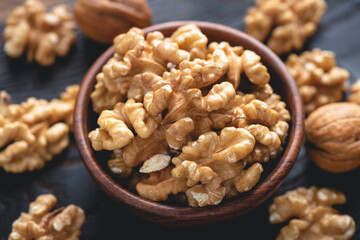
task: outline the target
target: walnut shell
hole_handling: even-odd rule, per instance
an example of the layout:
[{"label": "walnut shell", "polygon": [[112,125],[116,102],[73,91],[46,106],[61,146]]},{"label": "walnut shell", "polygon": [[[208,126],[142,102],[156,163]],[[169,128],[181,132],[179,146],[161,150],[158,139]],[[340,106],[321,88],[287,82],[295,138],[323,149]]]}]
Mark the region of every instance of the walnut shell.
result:
[{"label": "walnut shell", "polygon": [[310,158],[321,168],[327,171],[336,173],[348,171],[356,168],[360,166],[360,106],[353,103],[345,102],[335,103],[325,105],[317,109],[309,115],[305,122],[305,134],[308,142],[307,145],[307,152]]},{"label": "walnut shell", "polygon": [[114,37],[121,33],[128,31],[130,28],[135,26],[141,28],[151,25],[152,21],[152,13],[150,8],[145,0],[77,0],[74,9],[75,18],[80,28],[84,34],[93,40],[103,43],[110,43],[113,41]]}]

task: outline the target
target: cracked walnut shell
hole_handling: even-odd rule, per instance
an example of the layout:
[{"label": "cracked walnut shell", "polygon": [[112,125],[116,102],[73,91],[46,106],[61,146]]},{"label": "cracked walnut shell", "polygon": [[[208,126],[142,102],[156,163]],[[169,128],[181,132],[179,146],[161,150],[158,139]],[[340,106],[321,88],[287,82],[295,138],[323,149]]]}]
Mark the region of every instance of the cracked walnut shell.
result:
[{"label": "cracked walnut shell", "polygon": [[76,38],[74,30],[75,26],[72,15],[64,4],[53,7],[51,11],[47,14],[44,4],[38,0],[26,0],[23,5],[16,8],[6,20],[6,26],[4,30],[4,34],[5,42],[4,49],[7,55],[15,58],[20,57],[27,49],[27,61],[30,62],[34,61],[43,66],[48,66],[54,64],[56,55],[57,56],[63,57],[67,55]]},{"label": "cracked walnut shell", "polygon": [[307,141],[306,149],[309,157],[321,168],[327,171],[334,172],[347,172],[360,166],[360,106],[354,103],[346,102],[341,103],[333,103],[325,105],[317,109],[309,115],[305,122],[305,133]]},{"label": "cracked walnut shell", "polygon": [[290,220],[288,225],[282,227],[276,239],[279,240],[287,240],[291,239],[300,240],[334,239],[349,240],[355,234],[355,223],[352,217],[348,215],[340,215],[331,205],[343,204],[347,201],[343,193],[327,188],[317,188],[313,186],[308,189],[300,187],[275,198],[273,203],[269,206],[270,218],[269,216],[270,223],[274,224],[283,222],[296,216],[297,218]]},{"label": "cracked walnut shell", "polygon": [[53,207],[57,204],[57,199],[51,194],[44,194],[37,197],[35,201],[30,204],[28,213],[21,213],[20,217],[16,220],[14,222],[12,226],[12,231],[9,236],[8,240],[29,240],[33,239],[40,240],[46,239],[59,240],[77,240],[81,234],[81,228],[85,220],[85,215],[83,211],[80,207],[74,205],[70,205],[66,207],[60,208],[50,212]]}]

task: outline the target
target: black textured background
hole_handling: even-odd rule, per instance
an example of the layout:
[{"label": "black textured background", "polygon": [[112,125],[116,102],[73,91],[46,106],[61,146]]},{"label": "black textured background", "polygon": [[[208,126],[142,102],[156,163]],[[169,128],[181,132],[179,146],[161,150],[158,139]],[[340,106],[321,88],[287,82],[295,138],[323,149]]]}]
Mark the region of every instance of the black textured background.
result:
[{"label": "black textured background", "polygon": [[[195,235],[205,239],[221,239],[229,237],[240,239],[252,239],[257,240],[274,239],[282,225],[271,225],[268,221],[268,207],[273,197],[249,214],[224,222],[209,226],[186,228],[168,228],[146,222],[130,214],[124,209],[104,195],[92,179],[83,165],[72,138],[71,146],[64,152],[56,157],[41,170],[19,175],[9,174],[0,169],[0,239],[6,239],[11,229],[11,224],[19,215],[21,211],[27,211],[29,202],[33,201],[37,195],[50,192],[56,195],[59,201],[58,206],[67,205],[71,203],[79,205],[85,210],[87,217],[81,238],[86,240],[119,239],[142,239],[146,238],[167,239],[193,239]],[[16,104],[31,96],[48,99],[59,96],[66,86],[81,82],[82,78],[92,63],[108,46],[98,44],[84,37],[81,32],[77,31],[78,40],[68,56],[62,59],[58,58],[54,66],[45,69],[34,64],[26,64],[25,58],[13,59],[6,57],[3,51],[3,39],[0,40],[0,90],[6,90],[11,94]],[[360,0],[329,0],[328,9],[315,35],[308,40],[304,50],[316,47],[336,52],[337,63],[351,73],[351,83],[360,77]],[[219,23],[242,30],[244,29],[244,17],[247,9],[254,4],[253,0],[148,0],[149,4],[153,11],[153,24],[176,20],[199,20]],[[346,204],[336,207],[343,213],[350,214],[356,221],[357,230],[353,239],[360,239],[360,169],[341,174],[331,174],[318,169],[306,156],[303,148],[296,163],[291,172],[279,189],[275,192],[275,196],[300,186],[332,187],[343,191],[349,200]],[[0,0],[0,30],[3,31],[5,18],[14,6],[21,3],[21,0]],[[73,0],[44,0],[51,5],[59,3],[73,3]]]}]

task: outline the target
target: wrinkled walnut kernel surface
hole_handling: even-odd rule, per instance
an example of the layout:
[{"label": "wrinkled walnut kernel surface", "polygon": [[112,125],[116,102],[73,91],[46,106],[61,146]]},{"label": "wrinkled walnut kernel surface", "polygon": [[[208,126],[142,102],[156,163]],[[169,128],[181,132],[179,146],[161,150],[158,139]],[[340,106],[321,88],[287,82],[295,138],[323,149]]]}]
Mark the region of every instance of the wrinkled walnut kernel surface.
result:
[{"label": "wrinkled walnut kernel surface", "polygon": [[351,93],[350,91],[350,96],[348,97],[348,101],[355,103],[360,105],[360,80],[357,80],[351,87],[350,89]]},{"label": "wrinkled walnut kernel surface", "polygon": [[[262,164],[279,156],[286,139],[289,125],[290,115],[285,104],[273,91],[269,84],[270,76],[259,55],[240,46],[233,47],[226,42],[210,42],[197,26],[190,24],[179,28],[167,39],[159,32],[152,32],[145,35],[139,28],[134,28],[114,38],[115,54],[103,67],[102,72],[97,75],[97,83],[91,95],[94,111],[99,113],[98,123],[99,127],[88,134],[94,151],[104,150],[113,151],[113,156],[108,163],[109,169],[117,177],[130,177],[130,181],[140,196],[155,201],[165,201],[170,194],[186,193],[189,206],[197,206],[218,205],[225,197],[230,198],[252,189],[259,180],[263,169]],[[249,87],[241,86],[242,82]]]},{"label": "wrinkled walnut kernel surface", "polygon": [[56,56],[63,57],[67,55],[70,49],[71,45],[75,42],[76,36],[74,31],[75,25],[72,14],[68,10],[67,6],[63,5],[59,5],[52,8],[47,14],[45,5],[39,0],[27,0],[20,6],[16,7],[7,19],[4,31],[4,37],[5,41],[4,48],[5,52],[8,56],[16,58],[21,56],[27,50],[27,61],[31,62],[35,60],[38,64],[45,66],[52,65],[55,61]]},{"label": "wrinkled walnut kernel surface", "polygon": [[85,221],[85,214],[81,208],[72,204],[66,207],[59,208],[51,212],[51,209],[57,204],[57,200],[53,194],[44,194],[37,197],[35,201],[30,204],[28,213],[21,213],[20,217],[13,222],[12,229],[8,239],[11,240],[78,240],[81,233],[81,228]]},{"label": "wrinkled walnut kernel surface", "polygon": [[277,54],[287,53],[294,49],[301,50],[307,39],[316,32],[317,26],[321,20],[327,6],[325,0],[304,0],[300,1],[294,0],[256,0],[256,6],[249,9],[245,18],[246,27],[245,32],[262,42],[269,38],[267,41],[267,46]]},{"label": "wrinkled walnut kernel surface", "polygon": [[56,155],[61,153],[69,144],[69,133],[72,128],[73,111],[76,97],[79,88],[78,84],[68,87],[59,99],[55,99],[48,101],[42,99],[30,98],[20,104],[6,104],[6,98],[0,98],[0,148],[3,148],[0,152],[0,165],[6,172],[20,173],[41,168]]},{"label": "wrinkled walnut kernel surface", "polygon": [[342,100],[348,85],[349,72],[345,69],[338,67],[336,64],[335,54],[330,51],[326,51],[315,48],[314,50],[304,52],[299,55],[291,54],[286,61],[286,66],[298,85],[300,94],[304,105],[305,114],[309,114],[317,108],[323,105],[334,102],[338,102]]},{"label": "wrinkled walnut kernel surface", "polygon": [[274,224],[284,222],[294,217],[297,217],[291,220],[290,220],[288,225],[282,227],[276,239],[279,240],[311,240],[326,239],[349,240],[355,234],[355,223],[352,217],[348,215],[341,215],[331,206],[339,204],[343,204],[346,202],[346,198],[344,194],[335,190],[326,188],[318,188],[313,186],[308,189],[300,187],[275,198],[269,209],[270,216],[269,217],[270,223]]}]

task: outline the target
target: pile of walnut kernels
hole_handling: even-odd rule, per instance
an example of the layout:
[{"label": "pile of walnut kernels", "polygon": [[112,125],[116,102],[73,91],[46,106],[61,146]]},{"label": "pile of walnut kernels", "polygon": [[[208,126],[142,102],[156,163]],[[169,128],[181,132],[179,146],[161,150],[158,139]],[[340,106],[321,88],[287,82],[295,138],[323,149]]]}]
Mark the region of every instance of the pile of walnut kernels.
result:
[{"label": "pile of walnut kernels", "polygon": [[145,35],[139,28],[134,28],[114,38],[115,54],[104,66],[102,72],[97,75],[97,83],[91,97],[95,111],[99,113],[98,123],[99,127],[88,134],[95,151],[104,150],[113,151],[113,157],[108,163],[109,169],[116,175],[129,178],[139,195],[153,201],[166,201],[171,194],[185,193],[189,206],[218,205],[225,197],[230,198],[250,190],[258,182],[263,171],[262,163],[275,158],[280,154],[288,132],[290,115],[279,95],[275,94],[269,84],[270,75],[257,54],[240,46],[232,47],[226,42],[208,42],[207,38],[196,25],[190,24],[179,28],[167,39],[159,32],[152,32]]},{"label": "pile of walnut kernels", "polygon": [[[218,205],[224,198],[231,198],[249,190],[258,182],[265,163],[279,155],[286,140],[290,116],[285,104],[269,85],[270,76],[257,53],[238,47],[234,47],[225,42],[208,44],[208,40],[195,25],[188,25],[179,29],[167,39],[158,32],[149,33],[145,38],[141,30],[134,28],[114,39],[115,53],[97,76],[97,83],[91,96],[94,110],[100,114],[98,121],[99,127],[90,133],[89,137],[95,150],[107,150],[113,152],[107,166],[115,176],[129,179],[129,186],[143,197],[155,201],[163,201],[173,194],[178,201],[186,200],[190,206]],[[70,86],[60,98],[49,101],[31,98],[20,104],[11,104],[11,98],[5,91],[0,94],[0,139],[0,166],[8,172],[19,173],[39,169],[69,145],[69,133],[72,128],[72,114],[78,86]],[[65,5],[54,6],[47,14],[46,7],[38,0],[26,0],[23,5],[16,8],[7,19],[4,33],[6,54],[12,57],[19,57],[26,51],[28,63],[34,61],[43,66],[53,65],[57,56],[66,56],[75,40],[75,21]],[[346,198],[342,193],[331,189],[311,187],[293,190],[275,198],[270,208],[270,222],[276,224],[297,216],[281,229],[277,239],[350,239],[355,233],[355,222],[349,215],[340,215],[331,205],[346,203]],[[326,3],[322,0],[258,0],[245,16],[246,32],[259,40],[267,43],[268,47],[278,54],[302,49],[305,42],[314,33],[326,9]],[[336,66],[335,55],[330,51],[315,49],[298,55],[291,54],[286,63],[299,88],[307,115],[324,105],[341,101],[348,85],[349,72]],[[9,239],[78,239],[85,219],[84,211],[73,205],[51,211],[57,201],[52,194],[40,196],[30,204],[28,213],[23,213],[14,223]],[[360,104],[360,81],[352,86],[349,101]]]}]

